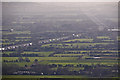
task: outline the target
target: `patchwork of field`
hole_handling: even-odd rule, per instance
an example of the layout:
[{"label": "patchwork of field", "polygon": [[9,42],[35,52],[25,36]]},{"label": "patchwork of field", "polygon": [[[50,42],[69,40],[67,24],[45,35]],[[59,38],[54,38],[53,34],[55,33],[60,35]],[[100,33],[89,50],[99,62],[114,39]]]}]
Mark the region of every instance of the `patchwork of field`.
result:
[{"label": "patchwork of field", "polygon": [[[76,65],[81,64],[85,65],[83,64],[87,65],[100,64],[111,65],[118,64],[118,61],[117,60],[105,59],[97,59],[91,60],[87,59],[89,60],[82,59],[82,60],[78,58],[80,57],[34,57],[36,58],[32,57],[26,57],[29,58],[30,62],[24,62],[26,61],[20,62],[15,61],[18,60],[18,57],[3,57],[3,62],[4,60],[6,64],[17,64],[21,66],[27,65],[26,64],[30,66],[31,65],[33,64],[35,59],[39,60],[38,61],[38,63],[43,64],[58,64],[56,65],[61,64],[64,66],[68,64],[72,64],[76,66]],[[25,59],[25,57],[22,58]],[[5,61],[6,60],[8,61]]]},{"label": "patchwork of field", "polygon": [[[75,64],[73,65],[82,64],[88,65],[95,64],[100,64],[111,65],[118,64],[117,60],[118,52],[117,50],[111,50],[113,49],[109,50],[109,49],[107,50],[103,48],[103,50],[99,50],[94,48],[94,50],[64,50],[59,53],[58,53],[54,51],[47,51],[49,52],[43,51],[24,51],[20,53],[16,51],[3,51],[3,55],[7,56],[5,57],[3,57],[3,61],[7,60],[7,61],[3,63],[12,64],[17,64],[21,66],[24,66],[25,64],[30,65],[32,65],[35,59],[38,59],[39,63],[42,64],[63,64],[61,65],[70,64]],[[67,40],[60,43],[62,44],[58,43],[52,43],[44,44],[41,46],[39,47],[46,47],[44,48],[48,47],[61,48],[66,48],[64,49],[69,48],[67,49],[71,48],[75,48],[90,47],[95,47],[97,45],[102,45],[104,46],[109,45],[113,45],[116,43],[112,42],[115,40],[110,40],[110,37],[108,36],[97,36],[96,38],[100,39],[101,41],[101,39],[105,41],[109,41],[111,42],[106,42],[98,43],[92,41],[95,39],[75,39]],[[14,61],[20,57],[15,57],[14,55],[22,55],[20,56],[24,59],[26,57],[30,59],[30,62],[16,62]],[[28,39],[32,37],[30,37],[16,37],[16,39],[25,39],[23,38]],[[8,39],[3,39],[4,41],[8,41]],[[12,57],[13,54],[14,57]],[[9,56],[11,57],[6,57]],[[100,58],[97,58],[98,57]]]},{"label": "patchwork of field", "polygon": [[103,45],[115,44],[113,43],[76,43],[68,44],[68,43],[63,46],[63,44],[46,44],[41,46],[44,47],[53,47],[66,48],[72,48],[72,46],[75,47],[81,48],[83,45],[85,47],[90,46],[94,46],[99,44],[100,46],[100,44]]},{"label": "patchwork of field", "polygon": [[[85,3],[77,3],[73,4],[69,3],[55,3],[50,4],[46,3],[21,3],[23,4],[17,3],[3,3],[3,28],[0,32],[2,32],[2,39],[0,39],[0,51],[2,51],[2,60],[3,78],[59,78],[74,78],[97,77],[108,77],[112,78],[114,77],[118,77],[118,68],[120,65],[118,64],[119,58],[119,52],[118,45],[120,42],[120,37],[117,31],[111,31],[116,29],[117,25],[116,24],[116,17],[112,16],[112,12],[108,10],[109,14],[103,9],[102,11],[101,7],[97,8],[98,5],[103,6],[107,5],[106,9],[112,5],[111,3],[107,4],[106,3],[102,4],[94,3],[96,4],[91,3],[87,6],[89,4],[82,5]],[[102,15],[104,11],[105,15]]]}]

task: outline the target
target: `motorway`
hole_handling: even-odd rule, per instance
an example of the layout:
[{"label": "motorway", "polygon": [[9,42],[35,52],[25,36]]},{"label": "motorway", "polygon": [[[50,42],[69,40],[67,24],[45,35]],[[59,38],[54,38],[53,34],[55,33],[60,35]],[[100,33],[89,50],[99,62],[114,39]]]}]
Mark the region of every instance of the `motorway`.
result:
[{"label": "motorway", "polygon": [[83,13],[87,16],[97,25],[99,30],[103,30],[104,28],[108,28],[108,26],[104,23],[102,22],[104,21],[102,21],[96,17],[95,13],[91,12],[90,10],[88,11],[82,9]]}]

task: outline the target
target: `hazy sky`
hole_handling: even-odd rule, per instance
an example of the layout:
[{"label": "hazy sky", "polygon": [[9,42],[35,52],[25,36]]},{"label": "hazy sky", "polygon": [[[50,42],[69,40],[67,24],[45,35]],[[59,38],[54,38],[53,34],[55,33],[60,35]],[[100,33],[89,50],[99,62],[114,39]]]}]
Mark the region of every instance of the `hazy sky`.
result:
[{"label": "hazy sky", "polygon": [[120,1],[120,0],[2,0],[2,2],[116,2]]}]

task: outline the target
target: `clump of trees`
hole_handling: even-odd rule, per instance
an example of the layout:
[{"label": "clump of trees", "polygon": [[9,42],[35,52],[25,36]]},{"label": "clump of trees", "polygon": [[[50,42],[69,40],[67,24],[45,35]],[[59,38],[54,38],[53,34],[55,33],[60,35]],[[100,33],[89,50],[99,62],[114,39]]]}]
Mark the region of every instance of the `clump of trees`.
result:
[{"label": "clump of trees", "polygon": [[20,68],[18,65],[14,64],[9,64],[9,65],[4,63],[3,65],[2,63],[2,74],[4,75],[8,75],[13,73],[14,72],[19,70]]}]

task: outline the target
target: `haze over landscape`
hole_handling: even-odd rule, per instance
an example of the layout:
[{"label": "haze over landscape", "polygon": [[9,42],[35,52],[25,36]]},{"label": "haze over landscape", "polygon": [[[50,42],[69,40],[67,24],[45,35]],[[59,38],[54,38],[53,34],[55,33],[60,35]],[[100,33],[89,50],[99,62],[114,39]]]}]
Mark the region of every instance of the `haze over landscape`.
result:
[{"label": "haze over landscape", "polygon": [[22,74],[25,78],[31,77],[38,78],[81,78],[102,77],[118,77],[118,65],[119,67],[118,60],[119,60],[118,55],[118,44],[120,39],[118,35],[118,2],[78,2],[79,3],[71,2],[56,2],[52,3],[36,2],[3,2],[2,5],[2,31],[1,29],[2,34],[1,45],[0,49],[2,52],[3,75],[3,79],[10,78],[20,78]]}]

